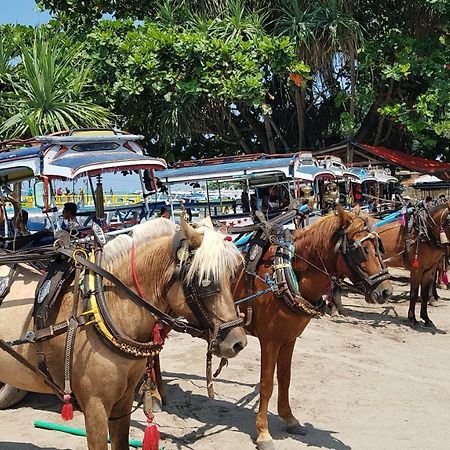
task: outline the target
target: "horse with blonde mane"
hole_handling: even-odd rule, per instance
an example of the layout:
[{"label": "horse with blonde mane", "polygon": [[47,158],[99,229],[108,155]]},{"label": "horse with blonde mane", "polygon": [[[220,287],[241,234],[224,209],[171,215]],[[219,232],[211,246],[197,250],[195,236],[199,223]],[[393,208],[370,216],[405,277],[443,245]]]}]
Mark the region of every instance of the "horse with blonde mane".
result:
[{"label": "horse with blonde mane", "polygon": [[[251,320],[246,326],[247,332],[259,339],[261,352],[260,397],[259,410],[256,417],[257,445],[259,450],[271,450],[276,449],[269,431],[267,418],[269,401],[273,391],[275,367],[277,369],[278,389],[278,414],[284,422],[286,431],[295,434],[304,434],[303,428],[292,412],[289,400],[289,391],[292,357],[296,340],[302,333],[312,317],[320,314],[320,309],[323,302],[322,296],[329,293],[333,283],[338,279],[348,278],[353,282],[361,285],[366,291],[366,301],[373,303],[385,303],[392,293],[392,288],[379,254],[377,239],[369,230],[366,221],[354,212],[347,212],[338,204],[336,214],[326,216],[307,228],[296,232],[294,238],[294,254],[292,267],[298,281],[301,297],[289,305],[278,295],[272,292],[260,296],[251,304]],[[257,268],[257,272],[249,293],[247,277],[238,276],[234,288],[234,298],[238,300],[250,294],[264,291],[268,287],[264,280],[274,275],[277,245],[270,245],[265,251]],[[363,255],[359,259],[355,257],[356,253]],[[159,373],[158,385],[162,384]]]},{"label": "horse with blonde mane", "polygon": [[[176,233],[175,225],[167,219],[158,219],[135,227],[132,237],[123,235],[106,244],[103,251],[103,267],[135,291],[141,290],[147,302],[162,311],[186,318],[189,323],[202,327],[197,315],[191,309],[186,300],[186,285],[198,289],[208,283],[215,287],[198,300],[204,313],[219,330],[224,323],[239,324],[230,286],[230,280],[241,259],[238,251],[232,243],[224,241],[223,235],[208,228],[194,229],[182,219],[181,231]],[[84,415],[87,433],[87,442],[89,450],[108,450],[108,430],[111,440],[111,449],[118,450],[128,448],[130,416],[136,386],[146,368],[147,357],[131,357],[106,343],[104,338],[94,326],[87,326],[78,331],[73,352],[72,390]],[[41,275],[28,266],[20,264],[17,279],[11,286],[0,310],[0,338],[12,340],[32,329],[32,311],[36,284]],[[111,282],[104,280],[105,299],[109,314],[119,330],[138,343],[149,343],[157,319],[143,304],[135,303]],[[0,380],[22,390],[45,393],[52,392],[48,385],[33,371],[22,365],[5,351],[0,351]],[[65,335],[60,335],[40,343],[38,350],[45,358],[49,373],[57,385],[62,386],[65,380],[64,371]],[[214,339],[213,353],[220,357],[230,358],[236,356],[246,345],[246,337],[242,326],[232,326],[213,336],[208,332],[209,340]],[[64,322],[70,315],[73,295],[69,287],[63,289],[60,308],[50,317],[52,323]],[[15,346],[22,357],[36,367],[38,356],[34,344]],[[177,262],[185,254],[192,255],[188,270],[179,272]],[[141,289],[135,287],[137,279]],[[78,313],[82,312],[81,304]]]}]

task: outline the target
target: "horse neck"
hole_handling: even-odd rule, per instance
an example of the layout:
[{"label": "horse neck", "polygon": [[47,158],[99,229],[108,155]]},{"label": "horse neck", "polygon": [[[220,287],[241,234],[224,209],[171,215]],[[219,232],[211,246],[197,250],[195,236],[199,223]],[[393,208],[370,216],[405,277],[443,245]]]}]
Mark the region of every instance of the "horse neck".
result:
[{"label": "horse neck", "polygon": [[431,220],[428,221],[430,227],[435,236],[439,237],[439,233],[445,222],[448,213],[449,213],[447,204],[444,204],[437,207],[429,213]]},{"label": "horse neck", "polygon": [[[146,301],[161,310],[167,311],[168,307],[165,298],[164,291],[173,274],[173,259],[171,255],[171,242],[168,237],[163,237],[140,244],[135,247],[135,256],[132,262],[130,254],[125,255],[116,263],[114,268],[110,268],[111,272],[136,292],[141,291]],[[106,300],[108,308],[115,322],[126,334],[136,340],[143,341],[148,341],[156,319],[142,306],[135,303],[117,289],[113,288],[107,290]],[[139,290],[136,285],[135,278],[139,286]]]},{"label": "horse neck", "polygon": [[295,253],[293,268],[297,276],[302,294],[309,301],[318,299],[321,296],[329,292],[331,282],[329,276],[338,276],[337,269],[337,255],[334,249],[337,243],[337,237],[331,235],[327,241],[317,243],[313,231],[307,235],[294,241]]}]

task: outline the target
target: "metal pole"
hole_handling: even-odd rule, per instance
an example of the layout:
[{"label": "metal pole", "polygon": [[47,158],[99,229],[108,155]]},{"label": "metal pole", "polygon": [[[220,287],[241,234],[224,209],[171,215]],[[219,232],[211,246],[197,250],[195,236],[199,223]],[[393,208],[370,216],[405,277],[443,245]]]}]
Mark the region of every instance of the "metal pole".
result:
[{"label": "metal pole", "polygon": [[209,188],[208,181],[206,181],[207,200],[208,210],[209,216],[211,216],[210,197],[209,199]]},{"label": "metal pole", "polygon": [[146,217],[149,218],[150,212],[148,202],[148,195],[144,195],[146,192],[145,185],[143,179],[142,170],[139,170],[139,178],[141,186],[142,193],[144,204],[144,208],[146,212]]},{"label": "metal pole", "polygon": [[246,179],[247,193],[249,208],[250,212],[254,212],[252,208],[250,192],[250,186],[248,176]]},{"label": "metal pole", "polygon": [[175,220],[174,209],[172,198],[171,184],[168,184],[169,202],[171,211],[171,215],[173,219],[174,220]]},{"label": "metal pole", "polygon": [[91,194],[93,198],[96,213],[96,217],[97,219],[99,218],[98,215],[97,204],[94,187],[92,181],[91,177],[89,176],[88,175],[88,179],[91,191]]}]

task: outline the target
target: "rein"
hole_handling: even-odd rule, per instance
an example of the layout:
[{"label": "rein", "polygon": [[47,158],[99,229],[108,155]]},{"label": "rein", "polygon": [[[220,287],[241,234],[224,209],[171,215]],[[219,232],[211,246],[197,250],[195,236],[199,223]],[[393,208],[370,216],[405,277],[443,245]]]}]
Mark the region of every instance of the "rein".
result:
[{"label": "rein", "polygon": [[132,242],[131,247],[130,257],[131,261],[131,272],[132,276],[137,292],[140,297],[144,298],[144,295],[140,285],[138,277],[136,272],[135,259],[135,247],[134,242]]}]

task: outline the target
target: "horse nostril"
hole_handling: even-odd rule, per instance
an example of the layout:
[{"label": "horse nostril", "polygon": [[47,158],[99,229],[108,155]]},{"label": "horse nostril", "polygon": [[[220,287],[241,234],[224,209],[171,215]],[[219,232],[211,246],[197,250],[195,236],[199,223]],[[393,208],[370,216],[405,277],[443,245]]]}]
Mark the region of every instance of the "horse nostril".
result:
[{"label": "horse nostril", "polygon": [[391,294],[390,289],[386,289],[388,288],[384,289],[383,288],[382,295],[383,300],[385,300],[389,299],[389,298]]},{"label": "horse nostril", "polygon": [[241,342],[236,342],[238,343],[234,344],[233,349],[236,354],[243,350],[245,347],[245,345]]}]

